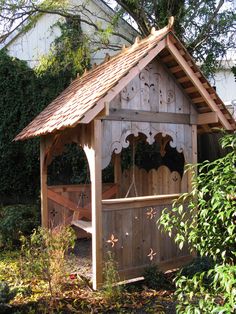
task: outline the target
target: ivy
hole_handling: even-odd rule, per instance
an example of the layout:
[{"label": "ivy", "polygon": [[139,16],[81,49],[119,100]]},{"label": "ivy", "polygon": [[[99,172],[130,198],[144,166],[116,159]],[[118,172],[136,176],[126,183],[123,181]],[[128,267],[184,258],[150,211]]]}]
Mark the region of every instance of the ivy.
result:
[{"label": "ivy", "polygon": [[[13,142],[14,137],[61,92],[62,92],[77,75],[82,73],[86,67],[89,67],[89,58],[88,47],[82,33],[79,19],[60,23],[61,34],[54,43],[48,56],[44,56],[39,66],[34,70],[30,69],[25,62],[9,56],[5,50],[0,50],[0,157],[0,204],[21,203],[35,202],[39,195],[39,140],[35,139],[22,142]],[[74,158],[73,151],[67,158]],[[56,168],[63,167],[63,163],[59,165],[59,161]]]}]

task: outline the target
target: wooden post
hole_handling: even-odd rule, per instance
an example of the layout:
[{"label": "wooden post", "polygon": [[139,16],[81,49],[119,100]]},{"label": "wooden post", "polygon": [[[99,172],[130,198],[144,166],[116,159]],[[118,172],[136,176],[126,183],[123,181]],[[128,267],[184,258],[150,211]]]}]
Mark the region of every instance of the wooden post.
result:
[{"label": "wooden post", "polygon": [[46,139],[45,137],[41,137],[40,140],[40,170],[41,190],[41,223],[42,227],[49,227],[48,210],[47,190],[47,164],[45,159],[46,147]]},{"label": "wooden post", "polygon": [[[95,120],[91,122],[91,127],[90,138],[84,139],[84,150],[87,156],[88,161],[90,169],[91,188],[92,212],[92,257],[93,279],[93,289],[97,289],[102,283],[103,272],[102,265],[102,186],[101,163],[101,138],[102,134],[101,129],[101,120]],[[86,135],[88,136],[88,132]]]},{"label": "wooden post", "polygon": [[[198,159],[197,158],[197,125],[192,125],[192,135],[191,133],[192,139],[191,138],[192,144],[192,150],[191,163],[193,164],[197,164]],[[192,182],[191,184],[192,179],[192,175],[193,175],[192,171],[188,171],[188,192],[190,192],[192,188]],[[194,170],[195,171],[197,171],[196,167]]]},{"label": "wooden post", "polygon": [[121,161],[121,153],[119,154],[114,154],[114,181],[117,185],[117,198],[121,196],[121,180],[122,176]]}]

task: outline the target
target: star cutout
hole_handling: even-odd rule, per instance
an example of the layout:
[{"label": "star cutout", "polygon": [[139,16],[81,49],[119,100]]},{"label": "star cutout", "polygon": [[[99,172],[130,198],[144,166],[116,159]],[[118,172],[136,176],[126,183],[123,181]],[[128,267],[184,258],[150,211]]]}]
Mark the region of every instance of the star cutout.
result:
[{"label": "star cutout", "polygon": [[147,214],[147,218],[151,220],[152,219],[155,217],[156,213],[157,213],[153,207],[150,207],[147,211],[146,216]]},{"label": "star cutout", "polygon": [[154,257],[157,253],[154,253],[153,249],[151,248],[150,247],[150,252],[147,256],[151,259],[149,260],[152,261]]},{"label": "star cutout", "polygon": [[118,242],[118,239],[115,238],[114,234],[112,234],[110,239],[105,242],[112,244],[111,245],[111,247],[114,247],[115,243]]}]

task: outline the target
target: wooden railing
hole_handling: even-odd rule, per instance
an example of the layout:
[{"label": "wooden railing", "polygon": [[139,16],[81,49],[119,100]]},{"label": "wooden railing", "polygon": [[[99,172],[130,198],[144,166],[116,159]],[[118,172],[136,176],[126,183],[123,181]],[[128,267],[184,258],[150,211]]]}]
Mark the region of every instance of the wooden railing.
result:
[{"label": "wooden railing", "polygon": [[180,252],[173,239],[166,234],[161,232],[157,225],[157,221],[160,216],[163,209],[166,208],[170,211],[173,201],[181,194],[172,194],[170,195],[163,195],[147,196],[106,200],[102,200],[103,244],[103,257],[106,261],[108,251],[112,251],[118,264],[118,269],[120,277],[125,280],[141,276],[145,268],[153,264],[157,264],[164,269],[168,267],[174,268],[179,266],[183,261],[190,259],[190,255],[186,247]]},{"label": "wooden railing", "polygon": [[[68,225],[75,221],[83,219],[90,222],[92,218],[91,213],[91,184],[82,184],[80,185],[70,185],[48,186],[47,190],[48,202],[49,219],[51,223],[54,227],[60,224]],[[102,197],[106,199],[110,198],[115,196],[117,192],[117,185],[112,183],[110,184],[104,184]]]}]

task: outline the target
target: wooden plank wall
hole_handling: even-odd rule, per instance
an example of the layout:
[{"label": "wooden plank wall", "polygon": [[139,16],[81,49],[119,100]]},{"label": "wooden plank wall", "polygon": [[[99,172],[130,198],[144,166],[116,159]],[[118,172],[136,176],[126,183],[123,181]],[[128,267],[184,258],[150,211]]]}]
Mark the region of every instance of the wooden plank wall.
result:
[{"label": "wooden plank wall", "polygon": [[[175,171],[171,172],[168,167],[162,166],[157,169],[151,169],[148,173],[145,169],[141,169],[136,166],[135,165],[134,170],[136,187],[137,187],[138,196],[156,195],[171,194],[179,193],[183,192],[187,192],[187,176],[185,175],[181,178],[180,174]],[[119,195],[124,198],[128,190],[132,181],[133,171],[133,166],[123,172],[121,178],[120,188]],[[129,197],[135,196],[133,187],[130,192]]]},{"label": "wooden plank wall", "polygon": [[177,264],[184,259],[189,259],[190,256],[186,246],[181,252],[177,247],[173,239],[166,234],[161,233],[157,227],[156,222],[164,207],[171,208],[171,199],[168,204],[162,205],[156,205],[155,200],[152,205],[145,206],[145,202],[139,202],[139,208],[136,202],[121,209],[122,205],[117,204],[117,207],[114,206],[110,207],[106,204],[103,205],[103,259],[106,260],[108,252],[112,252],[115,260],[118,264],[118,269],[121,280],[125,280],[142,276],[144,268],[157,263],[163,270],[168,265],[175,268]]},{"label": "wooden plank wall", "polygon": [[[133,110],[135,117],[135,112],[143,111],[147,112],[160,113],[174,114],[195,116],[196,112],[191,104],[191,101],[186,94],[173,77],[165,68],[160,61],[154,60],[138,75],[110,102],[109,107],[111,112],[115,112],[121,110]],[[102,157],[103,169],[109,164],[113,152],[118,153],[124,148],[128,147],[127,137],[133,133],[136,137],[140,133],[145,135],[149,144],[152,144],[155,140],[155,136],[160,133],[164,136],[167,134],[172,138],[171,146],[176,147],[179,152],[183,151],[186,163],[191,163],[192,154],[191,127],[189,124],[166,123],[145,122],[105,120],[102,122],[103,128]]]}]

